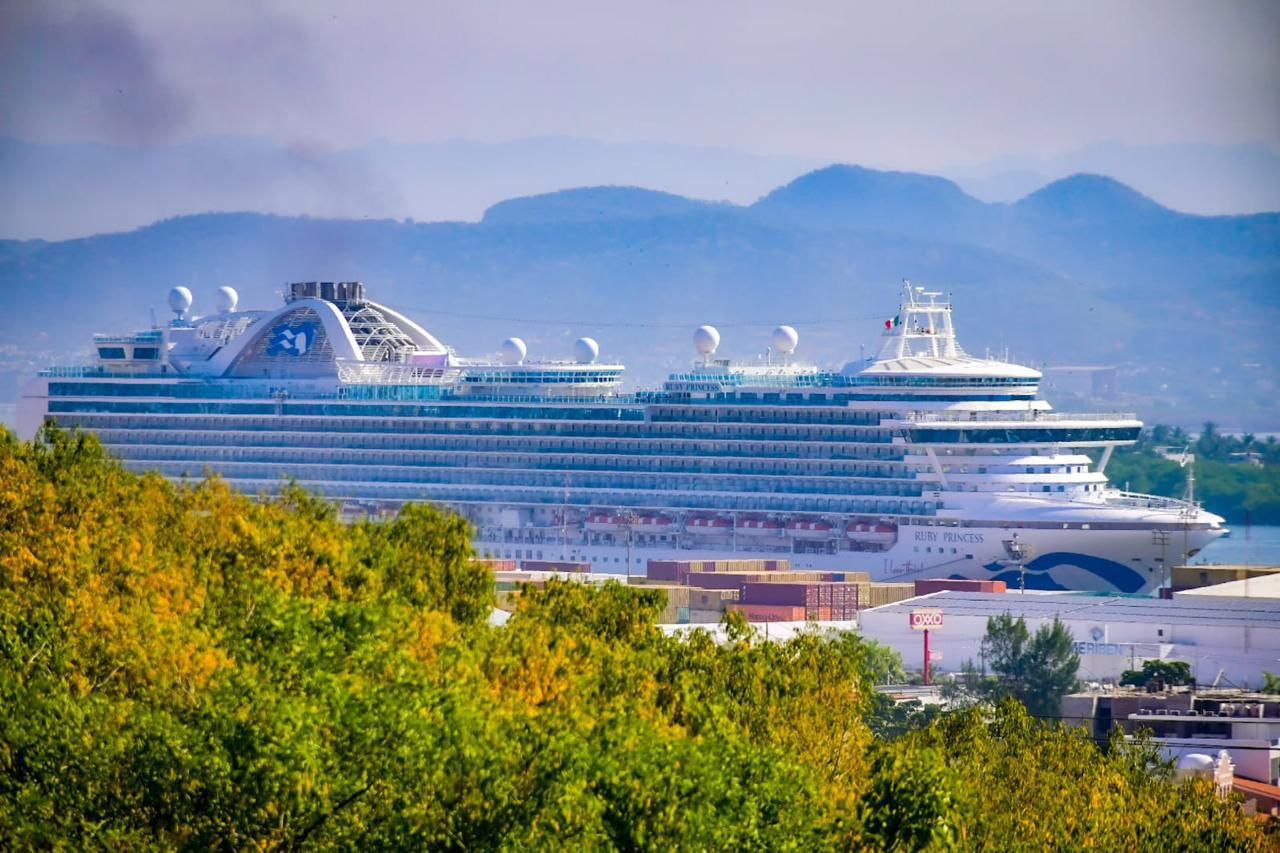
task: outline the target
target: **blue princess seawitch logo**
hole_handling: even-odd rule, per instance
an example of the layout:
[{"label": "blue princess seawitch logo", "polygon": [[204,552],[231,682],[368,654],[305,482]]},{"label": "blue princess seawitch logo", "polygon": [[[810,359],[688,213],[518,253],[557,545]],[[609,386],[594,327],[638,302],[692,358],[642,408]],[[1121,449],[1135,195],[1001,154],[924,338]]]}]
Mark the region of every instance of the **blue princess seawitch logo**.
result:
[{"label": "blue princess seawitch logo", "polygon": [[296,327],[280,326],[273,330],[267,353],[269,355],[284,355],[297,356],[305,354],[314,343],[316,335],[316,329],[313,324],[307,323]]}]

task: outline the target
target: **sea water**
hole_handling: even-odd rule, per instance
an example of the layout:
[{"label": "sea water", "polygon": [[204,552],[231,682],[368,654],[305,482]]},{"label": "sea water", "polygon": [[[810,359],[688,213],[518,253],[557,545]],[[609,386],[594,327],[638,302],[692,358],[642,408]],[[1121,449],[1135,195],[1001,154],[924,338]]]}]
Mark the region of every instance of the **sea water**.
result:
[{"label": "sea water", "polygon": [[[1214,541],[1191,560],[1192,564],[1227,564],[1280,565],[1280,526],[1257,526],[1231,525],[1231,536]],[[1176,532],[1170,540],[1176,537]]]}]

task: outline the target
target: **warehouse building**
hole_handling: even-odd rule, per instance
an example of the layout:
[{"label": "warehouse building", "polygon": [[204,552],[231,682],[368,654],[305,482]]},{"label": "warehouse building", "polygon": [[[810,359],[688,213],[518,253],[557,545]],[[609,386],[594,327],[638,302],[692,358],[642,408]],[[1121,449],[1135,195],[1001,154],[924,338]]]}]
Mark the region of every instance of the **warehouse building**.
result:
[{"label": "warehouse building", "polygon": [[910,611],[931,608],[942,611],[942,625],[929,630],[934,671],[959,671],[968,660],[981,667],[981,645],[989,618],[1007,613],[1025,619],[1030,632],[1059,618],[1073,635],[1081,662],[1080,677],[1083,681],[1114,682],[1127,669],[1137,669],[1148,659],[1186,661],[1199,684],[1229,684],[1240,687],[1261,685],[1264,671],[1280,672],[1280,599],[1195,595],[1168,599],[1067,593],[996,594],[949,591],[920,596],[859,613],[860,630],[867,637],[890,646],[901,653],[909,668],[921,668],[923,657],[922,632],[910,628]]}]

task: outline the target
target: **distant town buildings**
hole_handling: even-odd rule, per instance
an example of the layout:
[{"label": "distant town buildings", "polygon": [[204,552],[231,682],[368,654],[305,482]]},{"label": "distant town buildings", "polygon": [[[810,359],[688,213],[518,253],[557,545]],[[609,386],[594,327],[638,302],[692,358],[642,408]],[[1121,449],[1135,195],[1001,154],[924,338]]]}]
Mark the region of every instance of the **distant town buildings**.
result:
[{"label": "distant town buildings", "polygon": [[1056,393],[1071,394],[1093,399],[1108,400],[1116,398],[1119,391],[1117,366],[1048,366],[1043,369],[1042,387],[1049,394]]},{"label": "distant town buildings", "polygon": [[1146,731],[1155,739],[1165,756],[1174,761],[1180,770],[1210,767],[1203,759],[1207,756],[1212,764],[1224,751],[1229,756],[1235,775],[1270,785],[1280,785],[1280,696],[1235,689],[1196,690],[1192,687],[1177,687],[1151,692],[1145,689],[1120,687],[1088,691],[1067,696],[1062,700],[1062,715],[1066,725],[1086,727],[1095,738],[1103,739],[1114,726],[1131,735]]}]

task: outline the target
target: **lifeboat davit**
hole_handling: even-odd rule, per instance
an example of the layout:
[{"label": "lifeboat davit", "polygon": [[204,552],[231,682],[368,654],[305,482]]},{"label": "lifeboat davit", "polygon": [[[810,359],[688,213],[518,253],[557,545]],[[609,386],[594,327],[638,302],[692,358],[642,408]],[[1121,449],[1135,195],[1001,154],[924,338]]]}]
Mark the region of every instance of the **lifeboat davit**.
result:
[{"label": "lifeboat davit", "polygon": [[850,539],[861,542],[888,545],[893,544],[897,538],[897,526],[881,523],[874,524],[862,522],[850,524],[847,529],[847,534]]},{"label": "lifeboat davit", "polygon": [[786,526],[787,533],[796,539],[830,539],[834,529],[832,524],[822,521],[792,520]]},{"label": "lifeboat davit", "polygon": [[588,515],[584,525],[585,529],[592,532],[624,532],[628,527],[627,519],[623,516],[609,513],[597,512]]},{"label": "lifeboat davit", "polygon": [[783,529],[782,523],[767,519],[738,519],[736,531],[739,535],[762,537],[780,535]]},{"label": "lifeboat davit", "polygon": [[695,516],[686,521],[685,528],[686,532],[707,535],[728,534],[732,527],[730,519],[719,516]]}]

